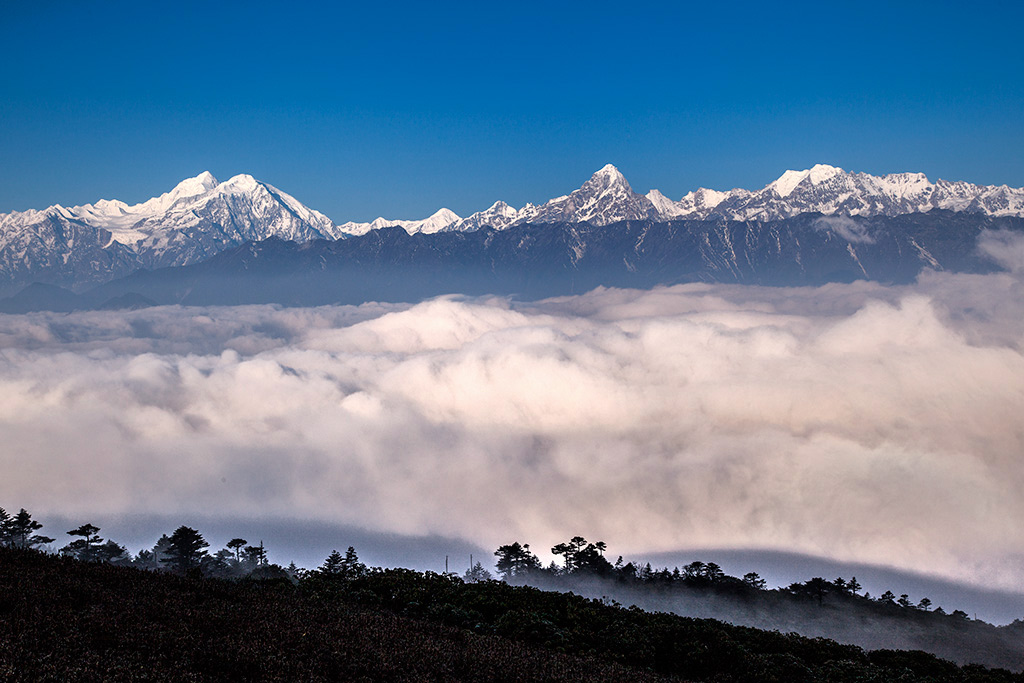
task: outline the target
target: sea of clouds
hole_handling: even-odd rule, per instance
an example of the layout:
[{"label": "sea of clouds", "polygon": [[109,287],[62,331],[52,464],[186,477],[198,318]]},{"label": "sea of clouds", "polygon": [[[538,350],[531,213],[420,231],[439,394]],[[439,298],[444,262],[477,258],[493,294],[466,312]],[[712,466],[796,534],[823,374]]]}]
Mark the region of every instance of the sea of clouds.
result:
[{"label": "sea of clouds", "polygon": [[124,513],[306,519],[390,533],[461,538],[486,548],[520,539],[542,549],[576,534],[606,541],[617,554],[650,553],[686,547],[763,548],[894,567],[992,586],[1019,588],[1024,578],[1024,328],[1023,246],[1015,237],[993,232],[979,246],[1009,270],[982,276],[926,272],[913,286],[889,287],[867,281],[805,289],[693,284],[643,291],[610,290],[525,304],[504,298],[445,297],[416,305],[373,304],[299,309],[264,306],[194,308],[160,307],[140,311],[0,315],[0,504],[77,520]]}]

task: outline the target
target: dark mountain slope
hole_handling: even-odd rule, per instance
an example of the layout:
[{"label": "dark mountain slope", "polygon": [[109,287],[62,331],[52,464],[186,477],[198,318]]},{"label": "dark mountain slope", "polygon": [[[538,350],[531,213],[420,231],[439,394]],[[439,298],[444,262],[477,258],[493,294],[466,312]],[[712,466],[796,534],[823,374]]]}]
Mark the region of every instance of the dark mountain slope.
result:
[{"label": "dark mountain slope", "polygon": [[523,225],[501,231],[449,232],[411,235],[401,228],[387,228],[345,240],[299,244],[275,239],[244,245],[192,266],[138,273],[98,288],[87,295],[88,306],[134,291],[159,303],[205,304],[276,303],[296,305],[361,302],[370,300],[413,301],[448,293],[517,295],[526,299],[583,292],[598,286],[648,288],[655,285],[688,282],[717,282],[788,286],[870,279],[886,283],[910,283],[925,268],[984,273],[997,268],[975,250],[982,230],[1001,229],[1024,232],[1024,220],[936,211],[927,214],[851,219],[807,215],[765,223],[710,220],[661,223],[627,221],[605,226],[573,223]]}]

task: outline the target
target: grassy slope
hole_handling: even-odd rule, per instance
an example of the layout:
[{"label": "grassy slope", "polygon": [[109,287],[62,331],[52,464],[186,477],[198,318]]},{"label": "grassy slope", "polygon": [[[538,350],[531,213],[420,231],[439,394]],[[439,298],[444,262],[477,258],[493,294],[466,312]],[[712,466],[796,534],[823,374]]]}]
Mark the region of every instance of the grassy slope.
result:
[{"label": "grassy slope", "polygon": [[468,585],[446,577],[399,570],[376,573],[352,583],[313,579],[296,588],[288,584],[194,580],[0,549],[0,680],[442,680],[545,681],[614,680],[661,680],[659,673],[687,680],[746,681],[1024,681],[1020,674],[959,667],[922,653],[881,652],[869,654],[850,646],[669,615],[616,608],[578,597],[495,583]]}]

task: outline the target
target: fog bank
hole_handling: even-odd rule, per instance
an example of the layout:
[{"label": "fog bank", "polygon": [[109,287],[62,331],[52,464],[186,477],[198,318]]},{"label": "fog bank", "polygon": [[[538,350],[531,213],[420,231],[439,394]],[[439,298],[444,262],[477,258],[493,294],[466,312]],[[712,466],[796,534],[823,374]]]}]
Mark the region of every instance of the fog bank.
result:
[{"label": "fog bank", "polygon": [[[644,291],[606,290],[534,303],[449,297],[414,305],[370,305],[291,309],[269,306],[0,316],[0,505],[86,522],[98,515],[308,520],[390,534],[454,538],[485,549],[518,539],[542,550],[575,534],[605,540],[614,554],[648,554],[688,547],[778,550],[918,572],[995,588],[1017,589],[1024,579],[1024,467],[1024,295],[1017,272],[979,276],[927,273],[912,287],[886,287],[866,282],[802,289],[688,285]],[[1020,251],[997,235],[986,244],[1008,259]]]}]

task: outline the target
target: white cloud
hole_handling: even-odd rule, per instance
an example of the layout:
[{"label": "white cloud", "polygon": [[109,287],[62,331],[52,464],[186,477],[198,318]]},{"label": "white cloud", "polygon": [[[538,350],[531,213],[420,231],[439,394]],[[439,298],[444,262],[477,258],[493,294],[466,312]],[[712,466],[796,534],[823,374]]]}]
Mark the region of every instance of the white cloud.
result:
[{"label": "white cloud", "polygon": [[815,221],[813,225],[817,230],[831,231],[851,243],[874,243],[874,238],[870,233],[866,225],[847,216],[834,215],[830,216],[823,216]]},{"label": "white cloud", "polygon": [[542,548],[576,533],[605,540],[617,554],[688,547],[771,548],[881,564],[1011,587],[1020,586],[1024,548],[1023,515],[1024,320],[1019,282],[1009,275],[965,276],[932,273],[910,288],[859,283],[800,289],[691,285],[645,291],[604,290],[537,303],[447,298],[414,306],[166,308],[124,312],[0,316],[0,505],[71,517],[124,513],[303,518],[398,533],[454,535],[490,547],[517,539]]},{"label": "white cloud", "polygon": [[1019,234],[1006,230],[986,230],[979,236],[978,248],[981,253],[991,258],[1002,267],[1014,273],[1024,272],[1024,239],[1020,238]]}]

